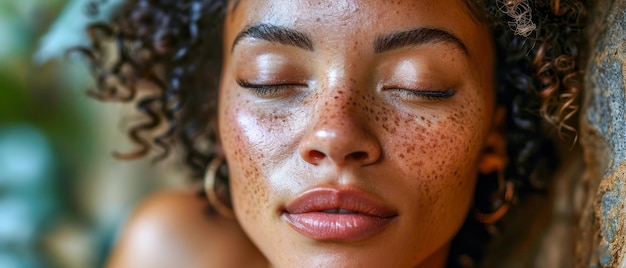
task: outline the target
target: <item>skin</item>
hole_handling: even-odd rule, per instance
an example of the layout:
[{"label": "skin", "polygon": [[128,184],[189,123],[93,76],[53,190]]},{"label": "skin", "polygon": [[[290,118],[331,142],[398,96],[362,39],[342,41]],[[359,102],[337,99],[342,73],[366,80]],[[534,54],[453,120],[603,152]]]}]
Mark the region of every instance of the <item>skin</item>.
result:
[{"label": "skin", "polygon": [[[113,253],[109,267],[292,267],[444,267],[450,243],[470,211],[478,174],[502,169],[505,164],[505,143],[501,130],[502,116],[494,102],[494,50],[489,29],[472,16],[464,3],[458,0],[416,1],[378,1],[284,0],[262,1],[247,0],[230,7],[225,22],[222,80],[219,93],[219,142],[229,166],[229,177],[235,219],[199,216],[206,203],[189,194],[173,193],[160,194],[145,203],[134,216]],[[389,207],[397,214],[382,232],[358,241],[320,241],[299,233],[281,217],[287,204],[306,191],[320,187],[358,190]],[[436,28],[450,33],[462,42],[464,49],[456,43],[439,41],[400,47],[377,54],[373,45],[378,37],[420,27]],[[247,27],[262,23],[296,30],[311,38],[311,50],[252,37],[237,38]],[[263,93],[241,84],[240,80],[263,85],[286,85]],[[446,98],[434,98],[423,95],[425,91],[454,93]],[[150,233],[155,242],[145,243],[146,233]]]},{"label": "skin", "polygon": [[[460,227],[470,208],[479,167],[488,172],[503,163],[501,149],[494,149],[499,134],[493,124],[494,111],[493,76],[494,63],[493,46],[488,28],[474,19],[463,3],[455,0],[437,1],[276,1],[242,1],[226,17],[224,63],[219,103],[219,132],[230,170],[231,192],[236,216],[243,230],[274,267],[319,267],[352,266],[391,267],[440,266],[444,263],[449,242]],[[354,243],[315,240],[296,232],[281,216],[286,204],[302,193],[317,187],[360,190],[367,193],[397,211],[398,215],[382,233]],[[464,43],[467,53],[451,42],[436,42],[400,48],[376,54],[372,46],[377,37],[419,27],[432,27],[450,32]],[[246,27],[260,23],[275,25],[300,31],[312,39],[312,50],[255,38],[235,39]],[[437,91],[454,90],[454,97],[435,99],[409,94],[422,89]],[[261,95],[252,88],[238,84],[238,80],[263,85],[288,84]]]}]

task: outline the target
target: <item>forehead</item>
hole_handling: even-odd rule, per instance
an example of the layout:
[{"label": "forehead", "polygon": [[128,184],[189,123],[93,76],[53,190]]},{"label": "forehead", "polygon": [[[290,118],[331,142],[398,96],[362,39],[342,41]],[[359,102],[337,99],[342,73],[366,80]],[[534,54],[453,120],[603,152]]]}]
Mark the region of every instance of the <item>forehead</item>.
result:
[{"label": "forehead", "polygon": [[318,14],[349,16],[353,13],[366,10],[371,11],[376,10],[382,12],[390,11],[399,8],[409,12],[416,9],[425,10],[437,8],[438,4],[444,4],[444,6],[451,7],[449,4],[457,5],[472,13],[478,13],[474,15],[479,15],[477,3],[471,0],[343,0],[341,1],[329,0],[232,0],[227,2],[229,3],[229,12],[236,10],[241,5],[246,6],[256,11],[266,12],[268,8],[277,11],[282,10],[300,14],[302,10],[310,11],[315,10],[320,12]]},{"label": "forehead", "polygon": [[264,23],[292,28],[309,34],[315,42],[325,41],[332,41],[332,37],[341,37],[341,41],[350,40],[372,40],[381,35],[410,29],[418,27],[428,27],[441,29],[450,32],[461,39],[468,47],[471,55],[472,50],[483,50],[491,41],[489,29],[470,10],[468,2],[463,0],[347,0],[341,1],[327,0],[240,0],[231,2],[226,22],[225,43],[228,48],[238,33],[248,26],[260,23]]}]

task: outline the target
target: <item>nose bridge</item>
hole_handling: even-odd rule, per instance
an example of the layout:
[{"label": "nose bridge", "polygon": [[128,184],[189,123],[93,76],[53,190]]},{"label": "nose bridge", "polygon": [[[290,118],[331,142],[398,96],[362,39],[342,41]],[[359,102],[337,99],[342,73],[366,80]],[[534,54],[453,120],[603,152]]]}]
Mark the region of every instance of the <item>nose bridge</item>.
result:
[{"label": "nose bridge", "polygon": [[364,123],[363,116],[357,110],[360,105],[364,105],[359,97],[367,92],[357,81],[355,71],[346,67],[333,69],[327,72],[325,80],[318,89],[320,99],[317,103],[316,108],[316,119],[314,131],[323,131],[328,134],[333,133],[337,135],[341,134],[345,136],[355,135],[367,129]]},{"label": "nose bridge", "polygon": [[355,66],[344,61],[334,65],[326,71],[323,81],[318,89],[322,101],[319,101],[317,107],[317,113],[320,117],[321,123],[333,123],[333,121],[338,121],[344,124],[356,123],[356,119],[351,117],[358,117],[358,113],[355,109],[360,105],[362,105],[360,96],[367,94],[366,86],[359,82],[359,71]]},{"label": "nose bridge", "polygon": [[334,86],[322,92],[321,101],[319,102],[316,111],[317,117],[316,128],[325,128],[334,129],[337,131],[341,131],[342,127],[350,127],[350,125],[357,123],[355,122],[357,115],[354,110],[357,105],[354,99],[356,94],[352,89],[338,86]]},{"label": "nose bridge", "polygon": [[357,76],[350,73],[351,70],[345,68],[341,71],[329,71],[323,81],[316,90],[316,102],[315,115],[309,132],[304,138],[300,152],[303,158],[310,163],[319,164],[325,161],[330,161],[337,165],[342,165],[352,161],[363,165],[375,162],[380,156],[380,146],[375,134],[370,129],[366,114],[363,113],[362,105],[366,105],[364,96],[368,94],[366,88],[358,82]]}]

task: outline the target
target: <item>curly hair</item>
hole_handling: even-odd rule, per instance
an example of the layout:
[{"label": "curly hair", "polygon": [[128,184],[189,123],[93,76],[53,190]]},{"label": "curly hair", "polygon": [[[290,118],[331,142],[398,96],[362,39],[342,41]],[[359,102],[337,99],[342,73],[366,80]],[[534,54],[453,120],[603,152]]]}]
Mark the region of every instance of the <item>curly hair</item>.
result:
[{"label": "curly hair", "polygon": [[[100,100],[134,103],[144,117],[129,127],[128,136],[137,146],[136,151],[115,155],[121,159],[134,159],[146,156],[156,149],[155,162],[166,157],[176,145],[192,172],[191,178],[200,179],[208,164],[215,156],[217,97],[221,67],[222,26],[228,4],[228,0],[129,0],[118,11],[110,23],[90,25],[88,32],[93,46],[76,49],[89,58],[97,86],[88,94]],[[506,108],[506,130],[508,163],[505,173],[506,180],[513,182],[518,198],[535,186],[533,174],[537,166],[554,164],[555,156],[551,139],[546,136],[546,127],[551,125],[561,133],[566,130],[576,134],[576,129],[567,123],[578,112],[578,97],[581,91],[580,74],[577,64],[581,49],[580,34],[585,22],[586,5],[580,0],[468,0],[468,6],[474,15],[491,26],[496,48],[496,95],[498,104]],[[483,225],[469,217],[453,242],[448,265],[454,267],[468,264],[467,257],[477,261],[482,257],[484,245],[489,235]],[[475,207],[481,211],[494,210],[489,198],[497,187],[492,180],[480,180],[476,190]],[[226,174],[221,180],[227,185],[228,181]]]}]

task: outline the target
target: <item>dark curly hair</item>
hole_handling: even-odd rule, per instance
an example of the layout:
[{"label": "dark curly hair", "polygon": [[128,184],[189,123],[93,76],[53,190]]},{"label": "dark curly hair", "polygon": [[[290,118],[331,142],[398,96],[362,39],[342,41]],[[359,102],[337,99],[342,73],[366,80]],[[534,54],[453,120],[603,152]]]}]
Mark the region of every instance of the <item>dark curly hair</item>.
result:
[{"label": "dark curly hair", "polygon": [[[209,162],[215,157],[217,95],[221,66],[222,26],[228,4],[228,0],[128,0],[117,12],[110,23],[90,25],[88,31],[92,46],[75,49],[89,58],[97,87],[88,93],[99,100],[135,103],[143,118],[129,126],[128,135],[138,148],[133,152],[114,155],[121,159],[134,159],[146,156],[156,149],[155,161],[166,158],[175,146],[192,172],[191,178],[200,179]],[[533,173],[538,166],[553,166],[555,156],[551,139],[547,137],[547,126],[576,135],[576,129],[566,122],[574,117],[578,109],[578,97],[581,91],[580,74],[577,63],[581,50],[580,34],[585,21],[586,4],[577,0],[467,0],[468,6],[475,17],[491,26],[496,48],[496,93],[498,104],[506,107],[506,125],[507,151],[509,162],[504,174],[507,181],[513,182],[518,199],[535,185]],[[470,216],[453,242],[448,266],[465,266],[482,258],[484,247],[489,235],[484,226]],[[480,211],[488,212],[494,209],[490,198],[497,187],[496,180],[486,178],[477,184],[475,207]],[[226,174],[221,180],[227,187],[228,181]]]}]

